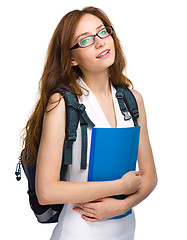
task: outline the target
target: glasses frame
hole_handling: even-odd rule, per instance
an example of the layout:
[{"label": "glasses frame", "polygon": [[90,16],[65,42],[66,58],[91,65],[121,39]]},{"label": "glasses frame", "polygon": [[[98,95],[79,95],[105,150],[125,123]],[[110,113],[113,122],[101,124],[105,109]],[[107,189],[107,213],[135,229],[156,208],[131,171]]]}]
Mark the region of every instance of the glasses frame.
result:
[{"label": "glasses frame", "polygon": [[[80,41],[71,48],[69,49],[72,50],[78,48],[85,48],[90,46],[94,44],[95,42],[95,37],[97,36],[102,39],[105,38],[106,38],[112,35],[112,34],[114,30],[112,26],[107,26],[109,27],[102,28],[99,32],[94,35],[91,35],[84,38],[93,37],[93,43],[89,45],[84,47],[82,45],[81,47]],[[110,28],[111,29],[111,33],[108,34],[110,35],[103,37],[99,36],[99,34],[102,30],[106,29],[106,30]],[[82,38],[81,42],[83,40]]]}]

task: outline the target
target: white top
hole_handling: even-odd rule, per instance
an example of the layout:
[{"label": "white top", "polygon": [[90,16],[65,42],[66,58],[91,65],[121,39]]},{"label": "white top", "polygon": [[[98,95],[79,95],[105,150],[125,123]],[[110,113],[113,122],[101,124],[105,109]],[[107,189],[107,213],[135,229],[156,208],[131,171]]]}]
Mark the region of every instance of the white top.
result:
[{"label": "white top", "polygon": [[[119,219],[109,220],[105,220],[94,223],[87,222],[81,218],[81,214],[71,209],[76,205],[74,204],[65,204],[59,217],[58,223],[54,230],[52,235],[51,240],[114,240],[134,240],[135,220],[134,212],[126,217]],[[73,165],[68,166],[67,175],[67,181],[78,182],[87,182],[89,162],[89,158],[91,141],[91,128],[88,128],[87,132],[88,134],[88,150],[87,148],[88,157],[87,161],[88,165],[86,170],[80,170],[81,156],[81,134],[80,123],[77,130],[77,139],[73,146]],[[111,127],[106,118],[104,113],[97,100],[95,96],[81,78],[77,82],[89,91],[89,95],[83,95],[79,102],[85,105],[87,114],[96,127],[105,128],[109,128]],[[115,98],[116,89],[111,85],[113,100],[117,123],[117,128],[124,127],[133,127],[134,125],[133,120],[124,121],[124,116],[122,115],[116,96]]]}]

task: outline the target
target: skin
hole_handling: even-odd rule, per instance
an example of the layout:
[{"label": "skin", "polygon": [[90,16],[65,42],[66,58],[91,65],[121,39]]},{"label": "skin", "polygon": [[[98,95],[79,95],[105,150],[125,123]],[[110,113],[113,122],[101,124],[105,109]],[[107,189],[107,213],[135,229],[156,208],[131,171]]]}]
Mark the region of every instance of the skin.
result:
[{"label": "skin", "polygon": [[[135,171],[127,173],[120,179],[114,181],[102,182],[64,182],[59,179],[60,173],[62,150],[63,152],[63,144],[65,137],[66,112],[64,99],[62,98],[59,104],[51,111],[45,114],[43,122],[42,134],[39,148],[36,173],[36,190],[38,199],[40,204],[77,203],[77,206],[72,209],[80,213],[83,219],[90,222],[94,222],[102,220],[122,214],[138,204],[149,195],[156,185],[157,181],[156,172],[147,129],[146,115],[142,97],[137,91],[132,90],[137,100],[140,114],[138,122],[141,127],[138,161],[140,172]],[[111,127],[116,127],[116,120],[113,103],[108,74],[108,67],[113,64],[115,57],[115,53],[114,42],[111,36],[104,39],[96,38],[96,42],[92,45],[86,48],[79,48],[72,51],[72,66],[79,66],[83,73],[83,79],[96,97]],[[103,24],[100,19],[90,14],[86,14],[80,19],[72,42],[72,46],[80,40],[76,37],[83,33],[89,32],[88,36],[96,33],[103,27],[97,28]],[[56,92],[51,98],[48,104],[47,111],[55,106],[55,102],[62,97]],[[104,49],[110,49],[110,54],[105,58],[100,59],[96,58]],[[107,197],[113,195],[117,195],[122,194],[130,195],[124,200],[119,200]]]}]

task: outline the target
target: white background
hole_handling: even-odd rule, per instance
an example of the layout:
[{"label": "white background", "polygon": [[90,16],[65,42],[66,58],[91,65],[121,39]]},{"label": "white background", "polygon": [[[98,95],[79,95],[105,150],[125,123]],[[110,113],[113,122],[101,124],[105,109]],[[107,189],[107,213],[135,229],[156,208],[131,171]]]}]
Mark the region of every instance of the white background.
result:
[{"label": "white background", "polygon": [[186,239],[186,216],[187,212],[186,175],[187,159],[186,155],[187,141],[186,113],[187,45],[186,27],[187,19],[187,9],[185,1],[179,0],[174,1],[160,0],[155,1],[149,0],[131,0],[115,1],[87,0],[81,1],[73,0],[69,1],[57,0],[50,1],[38,0],[26,1],[20,0],[14,1],[7,0],[0,4],[0,68],[0,90],[0,111],[1,167],[0,174],[1,198],[1,224],[0,239],[28,240],[49,239],[55,224],[42,225],[38,223],[29,207],[27,193],[27,182],[23,175],[21,182],[16,182],[14,173],[17,160],[21,150],[19,134],[25,124],[37,98],[38,83],[42,72],[46,51],[53,32],[61,18],[69,11],[91,5],[99,7],[105,11],[111,20],[123,47],[127,60],[127,75],[133,82],[135,87],[143,96],[147,112],[148,127],[157,169],[159,181],[156,190],[142,203],[135,208],[137,222],[136,235],[136,240],[177,239]]}]

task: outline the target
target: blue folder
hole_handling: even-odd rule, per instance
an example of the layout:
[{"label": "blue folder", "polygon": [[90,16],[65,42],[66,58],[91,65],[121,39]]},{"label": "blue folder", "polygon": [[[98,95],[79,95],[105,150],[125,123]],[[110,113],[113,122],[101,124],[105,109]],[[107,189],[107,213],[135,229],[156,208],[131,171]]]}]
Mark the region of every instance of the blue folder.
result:
[{"label": "blue folder", "polygon": [[[140,127],[120,128],[93,128],[92,131],[91,147],[90,154],[89,170],[88,177],[88,181],[110,181],[114,180],[119,179],[126,173],[130,171],[134,171],[136,169],[136,165],[138,153]],[[133,211],[130,209],[129,211],[122,215],[113,218],[111,219],[116,219],[124,217],[130,214]],[[123,195],[117,196],[111,196],[119,199],[123,199],[127,196]]]}]

